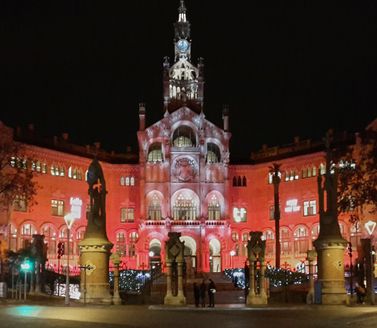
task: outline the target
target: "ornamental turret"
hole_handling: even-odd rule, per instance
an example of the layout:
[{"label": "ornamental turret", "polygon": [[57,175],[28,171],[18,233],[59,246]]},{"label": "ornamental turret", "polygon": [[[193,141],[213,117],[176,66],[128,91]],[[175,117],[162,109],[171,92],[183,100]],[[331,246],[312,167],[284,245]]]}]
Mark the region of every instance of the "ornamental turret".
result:
[{"label": "ornamental turret", "polygon": [[170,66],[169,58],[165,56],[163,66],[164,110],[170,113],[183,106],[186,106],[198,113],[202,112],[203,106],[203,92],[204,80],[203,75],[204,65],[202,57],[198,61],[198,65],[194,66],[190,61],[191,57],[190,23],[187,19],[186,8],[183,0],[181,0],[178,10],[178,19],[174,26],[174,49],[175,53],[174,60],[174,64]]}]

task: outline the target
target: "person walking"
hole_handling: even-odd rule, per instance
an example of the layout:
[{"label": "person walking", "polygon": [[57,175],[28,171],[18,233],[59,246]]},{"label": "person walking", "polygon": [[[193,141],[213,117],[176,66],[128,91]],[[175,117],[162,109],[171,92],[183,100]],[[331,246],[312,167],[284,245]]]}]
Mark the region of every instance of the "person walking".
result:
[{"label": "person walking", "polygon": [[203,279],[199,289],[200,290],[200,294],[201,306],[204,307],[205,307],[205,296],[207,288],[206,285],[205,280]]},{"label": "person walking", "polygon": [[200,293],[200,289],[199,285],[195,282],[194,281],[193,288],[195,304],[196,307],[199,307]]},{"label": "person walking", "polygon": [[212,279],[209,279],[208,290],[209,303],[209,307],[214,307],[215,305],[215,298],[216,288],[215,284]]}]

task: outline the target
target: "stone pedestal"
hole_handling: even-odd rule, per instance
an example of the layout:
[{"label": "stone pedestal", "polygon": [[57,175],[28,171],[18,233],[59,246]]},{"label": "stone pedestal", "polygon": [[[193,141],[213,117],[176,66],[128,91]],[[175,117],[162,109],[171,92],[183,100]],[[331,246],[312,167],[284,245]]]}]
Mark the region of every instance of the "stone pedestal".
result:
[{"label": "stone pedestal", "polygon": [[318,239],[314,242],[318,256],[318,266],[320,269],[318,279],[321,284],[321,288],[322,294],[321,303],[327,305],[332,305],[347,304],[347,296],[345,287],[344,270],[344,253],[346,246],[346,241],[340,238],[336,239],[332,239]]},{"label": "stone pedestal", "polygon": [[110,251],[113,245],[107,239],[97,238],[86,238],[79,243],[80,251],[80,266],[82,267],[86,266],[88,269],[81,271],[81,282],[80,289],[81,291],[80,302],[93,303],[99,303],[112,304],[112,297],[110,293],[109,278],[109,261]]}]

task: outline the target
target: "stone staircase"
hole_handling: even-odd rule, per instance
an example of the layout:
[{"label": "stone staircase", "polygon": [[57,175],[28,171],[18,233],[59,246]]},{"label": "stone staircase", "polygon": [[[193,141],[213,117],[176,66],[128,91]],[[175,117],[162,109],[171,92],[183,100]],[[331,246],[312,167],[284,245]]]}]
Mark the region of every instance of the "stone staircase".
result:
[{"label": "stone staircase", "polygon": [[[184,291],[187,304],[194,304],[193,285],[194,282],[200,284],[204,278],[207,284],[210,277],[214,282],[216,286],[215,304],[243,304],[245,301],[244,292],[245,291],[234,286],[233,282],[226,277],[222,272],[218,273],[197,273],[191,277],[184,280]],[[146,299],[146,303],[151,304],[162,304],[166,293],[166,276],[163,274],[152,283],[150,295]],[[206,302],[208,302],[208,298],[206,294]]]}]

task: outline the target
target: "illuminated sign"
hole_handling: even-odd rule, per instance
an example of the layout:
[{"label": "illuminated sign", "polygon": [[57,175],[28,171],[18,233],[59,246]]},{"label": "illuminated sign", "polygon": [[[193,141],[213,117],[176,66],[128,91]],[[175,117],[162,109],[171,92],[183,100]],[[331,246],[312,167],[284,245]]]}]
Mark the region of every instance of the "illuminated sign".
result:
[{"label": "illuminated sign", "polygon": [[296,199],[290,199],[292,200],[287,200],[285,210],[286,213],[297,212],[300,210],[300,206],[298,206],[298,200]]},{"label": "illuminated sign", "polygon": [[79,219],[81,218],[81,214],[82,204],[83,203],[81,199],[77,197],[71,197],[70,200],[71,209],[70,213],[76,218]]},{"label": "illuminated sign", "polygon": [[235,222],[245,222],[246,220],[246,213],[247,213],[245,208],[240,208],[234,207],[233,210],[233,218]]}]

